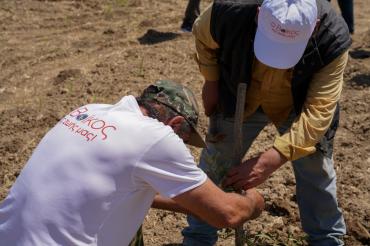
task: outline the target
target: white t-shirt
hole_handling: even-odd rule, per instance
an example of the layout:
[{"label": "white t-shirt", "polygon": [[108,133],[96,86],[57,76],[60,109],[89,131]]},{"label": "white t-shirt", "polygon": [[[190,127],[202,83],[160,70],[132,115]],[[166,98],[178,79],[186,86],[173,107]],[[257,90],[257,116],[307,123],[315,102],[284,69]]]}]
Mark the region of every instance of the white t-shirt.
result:
[{"label": "white t-shirt", "polygon": [[196,165],[193,158],[181,139],[173,131],[170,127],[142,114],[134,97],[126,96],[116,105],[98,104],[87,105],[73,111],[62,119],[58,124],[45,135],[11,189],[8,196],[0,205],[0,245],[9,246],[17,245],[26,246],[81,245],[120,246],[129,244],[143,220],[150,207],[156,192],[171,198],[196,187],[204,183],[207,177]]}]

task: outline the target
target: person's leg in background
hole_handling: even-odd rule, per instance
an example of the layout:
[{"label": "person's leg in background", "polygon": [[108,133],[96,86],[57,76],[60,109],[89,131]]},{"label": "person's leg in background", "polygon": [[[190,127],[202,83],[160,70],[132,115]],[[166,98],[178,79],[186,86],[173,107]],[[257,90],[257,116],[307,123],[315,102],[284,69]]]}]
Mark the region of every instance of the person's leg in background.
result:
[{"label": "person's leg in background", "polygon": [[[324,139],[320,142],[322,149],[317,148],[316,152],[310,155],[297,160],[293,162],[293,167],[296,180],[296,195],[300,213],[302,227],[309,237],[309,244],[315,246],[332,246],[343,245],[341,238],[346,232],[346,228],[343,216],[337,202],[336,185],[336,175],[334,167],[334,162],[332,157],[333,147],[333,137],[329,140]],[[278,128],[281,135],[291,126],[296,114],[292,114],[284,125]]]},{"label": "person's leg in background", "polygon": [[188,0],[188,4],[186,8],[185,14],[182,25],[181,26],[181,30],[185,32],[190,32],[192,31],[192,27],[195,20],[199,15],[200,13],[200,0]]},{"label": "person's leg in background", "polygon": [[352,35],[354,32],[354,13],[353,4],[353,0],[338,0],[338,4],[339,6],[343,17],[346,22],[349,29],[349,31]]},{"label": "person's leg in background", "polygon": [[[354,13],[353,4],[353,0],[337,0],[342,16],[346,23],[348,27],[350,33],[353,34],[354,32]],[[332,0],[328,0],[329,2]]]},{"label": "person's leg in background", "polygon": [[[232,163],[233,151],[233,132],[234,122],[232,118],[224,118],[223,115],[217,115],[210,118],[209,132],[206,139],[207,143],[207,148],[202,151],[199,164],[200,168],[205,171],[210,179],[217,184],[219,185]],[[217,228],[211,226],[191,216],[188,216],[188,222],[189,226],[182,231],[184,237],[183,242],[183,246],[210,246],[215,244],[218,239],[217,232]],[[247,119],[243,124],[243,151],[247,151],[255,138],[257,137],[260,132],[267,124],[268,120],[264,113],[260,110],[257,110],[254,114]]]}]

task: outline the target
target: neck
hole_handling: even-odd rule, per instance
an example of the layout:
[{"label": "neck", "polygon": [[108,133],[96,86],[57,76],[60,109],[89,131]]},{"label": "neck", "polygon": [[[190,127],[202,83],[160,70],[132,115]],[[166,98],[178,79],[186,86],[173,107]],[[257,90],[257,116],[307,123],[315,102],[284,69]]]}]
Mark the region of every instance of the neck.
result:
[{"label": "neck", "polygon": [[148,116],[148,112],[147,109],[141,106],[139,106],[139,107],[141,111],[144,116]]}]

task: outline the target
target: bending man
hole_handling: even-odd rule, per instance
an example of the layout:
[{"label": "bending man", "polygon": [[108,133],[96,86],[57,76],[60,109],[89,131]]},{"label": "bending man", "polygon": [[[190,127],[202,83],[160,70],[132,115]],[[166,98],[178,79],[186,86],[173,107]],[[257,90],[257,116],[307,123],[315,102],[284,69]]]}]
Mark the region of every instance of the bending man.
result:
[{"label": "bending man", "polygon": [[247,191],[245,196],[225,193],[212,183],[196,165],[184,142],[198,146],[204,146],[204,142],[196,130],[198,114],[195,98],[190,90],[179,84],[168,81],[159,81],[145,89],[141,97],[125,96],[116,104],[90,104],[77,108],[62,119],[44,136],[14,184],[5,200],[0,205],[0,245],[24,246],[81,245],[123,246],[128,245],[141,224],[157,193],[163,195],[154,202],[155,207],[162,207],[177,211],[188,212],[217,227],[232,227],[257,216],[263,207],[263,199],[254,189]]},{"label": "bending man", "polygon": [[[205,78],[203,89],[203,102],[206,115],[210,116],[210,123],[207,148],[202,151],[200,166],[216,184],[225,178],[224,186],[232,186],[236,189],[248,189],[262,183],[276,170],[288,161],[292,161],[296,180],[296,192],[302,226],[309,237],[309,245],[343,245],[341,238],[346,232],[344,220],[338,205],[336,194],[336,177],[333,160],[333,140],[339,120],[339,108],[338,104],[343,84],[343,74],[346,64],[351,40],[346,23],[335,11],[327,1],[317,0],[230,0],[226,1],[216,0],[196,21],[193,27],[200,71]],[[276,126],[280,134],[275,140],[273,146],[259,156],[248,160],[237,168],[230,169],[232,154],[232,133],[237,83],[248,83],[243,131],[243,148],[246,152],[254,140],[263,128],[270,122]],[[189,225],[183,232],[185,245],[213,245],[217,240],[217,230],[190,216]]]}]

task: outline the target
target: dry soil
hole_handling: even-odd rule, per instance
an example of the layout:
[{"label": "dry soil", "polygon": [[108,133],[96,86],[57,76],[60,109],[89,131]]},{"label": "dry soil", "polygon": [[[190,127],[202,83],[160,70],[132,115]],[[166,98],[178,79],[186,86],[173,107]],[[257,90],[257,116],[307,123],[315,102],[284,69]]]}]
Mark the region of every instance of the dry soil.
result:
[{"label": "dry soil", "polygon": [[[114,103],[127,94],[137,94],[149,83],[159,79],[169,79],[180,81],[194,89],[199,100],[202,83],[202,79],[193,58],[194,48],[192,36],[180,33],[179,28],[187,0],[77,0],[73,1],[53,0],[48,1],[26,0],[0,0],[0,201],[4,198],[40,139],[63,115],[80,105],[95,102]],[[335,158],[338,180],[338,196],[348,227],[348,235],[345,239],[347,245],[370,245],[370,197],[369,192],[370,156],[370,8],[368,0],[355,0],[356,27],[345,77],[345,84],[341,100],[342,114],[335,144]],[[250,241],[258,245],[305,245],[304,236],[301,229],[295,195],[295,181],[290,164],[286,164],[259,188],[266,198],[266,208],[261,217],[245,225]],[[175,245],[181,242],[181,230],[186,224],[185,216],[179,214],[150,210],[143,227],[146,245]],[[276,133],[272,126],[268,126],[261,134],[248,154],[252,155],[270,146]],[[221,230],[218,245],[232,245],[234,236],[233,230]],[[202,114],[200,124],[204,134],[207,124],[207,118]],[[199,158],[199,150],[192,149],[194,156]],[[208,0],[202,2],[202,10],[209,4]]]}]

